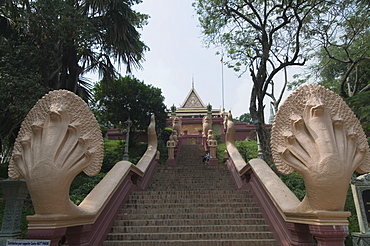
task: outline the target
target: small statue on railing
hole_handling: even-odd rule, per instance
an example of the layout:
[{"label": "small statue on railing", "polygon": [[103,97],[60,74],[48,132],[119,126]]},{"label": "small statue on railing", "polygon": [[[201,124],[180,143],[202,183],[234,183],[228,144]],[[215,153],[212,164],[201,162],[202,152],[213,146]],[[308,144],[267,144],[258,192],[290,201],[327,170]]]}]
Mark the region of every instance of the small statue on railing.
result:
[{"label": "small statue on railing", "polygon": [[167,141],[166,145],[168,152],[168,158],[166,162],[167,165],[171,165],[175,164],[175,148],[177,144],[175,140],[174,141],[174,136],[175,135],[171,134],[168,141]]},{"label": "small statue on railing", "polygon": [[226,116],[225,113],[225,108],[221,108],[223,109],[220,111],[220,117],[223,118]]},{"label": "small statue on railing", "polygon": [[173,118],[172,127],[172,129],[177,131],[178,136],[181,136],[182,134],[182,122],[180,118],[176,116],[176,117]]},{"label": "small statue on railing", "polygon": [[224,115],[223,119],[224,117],[223,123],[224,131],[226,134],[227,130],[227,123],[229,119],[228,119],[230,115],[231,117],[231,111],[230,111],[227,113],[224,112],[223,116]]},{"label": "small statue on railing", "polygon": [[171,134],[173,138],[173,139],[176,143],[177,146],[178,144],[179,143],[177,130],[173,130],[173,132]]},{"label": "small statue on railing", "polygon": [[296,212],[317,210],[338,211],[343,211],[349,182],[354,171],[362,173],[370,171],[370,154],[366,136],[358,120],[350,109],[340,97],[331,91],[319,85],[307,85],[301,87],[289,96],[277,113],[272,130],[271,139],[272,152],[276,167],[282,174],[288,174],[295,170],[303,176],[306,188],[306,195]]},{"label": "small statue on railing", "polygon": [[212,130],[208,130],[207,142],[208,148],[209,146],[210,159],[209,163],[212,164],[218,164],[217,155],[217,140],[215,138]]},{"label": "small statue on railing", "polygon": [[208,131],[212,129],[212,121],[211,116],[210,118],[207,114],[207,116],[204,116],[202,120],[203,129],[202,134],[203,137],[207,137]]},{"label": "small statue on railing", "polygon": [[173,140],[173,135],[170,135],[169,140],[167,142],[168,155],[168,159],[174,159],[174,148],[176,147],[176,143],[174,139]]}]

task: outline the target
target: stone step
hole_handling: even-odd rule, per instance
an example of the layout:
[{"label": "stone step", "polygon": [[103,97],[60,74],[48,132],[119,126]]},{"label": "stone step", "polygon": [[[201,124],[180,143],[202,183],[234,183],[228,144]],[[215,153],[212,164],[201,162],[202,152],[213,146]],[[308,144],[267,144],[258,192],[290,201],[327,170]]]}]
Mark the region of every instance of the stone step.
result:
[{"label": "stone step", "polygon": [[237,206],[219,207],[215,206],[205,207],[207,206],[199,207],[194,207],[186,205],[185,206],[167,207],[163,206],[151,207],[146,208],[144,207],[135,208],[134,206],[130,207],[123,207],[121,211],[122,214],[130,214],[137,213],[142,214],[159,213],[157,214],[166,213],[170,214],[189,213],[204,213],[208,214],[213,213],[256,213],[260,212],[259,207],[249,207]]},{"label": "stone step", "polygon": [[136,191],[132,193],[117,218],[104,244],[106,246],[127,245],[134,246],[138,245],[147,246],[185,245],[214,246],[220,245],[231,246],[245,245],[262,246],[276,246],[277,244],[264,219],[250,192],[238,190],[226,165],[216,165],[212,166],[203,164],[202,160],[205,153],[201,146],[184,146],[179,153],[177,164],[172,166],[162,165],[158,166],[146,191]]},{"label": "stone step", "polygon": [[165,170],[157,172],[154,178],[157,179],[165,177],[168,178],[186,177],[201,178],[211,178],[213,177],[208,175],[217,175],[212,178],[224,178],[228,180],[232,180],[231,174],[227,173],[220,173],[218,172],[223,172],[223,170],[207,170],[195,172],[186,172],[186,170],[182,171],[183,170],[178,170],[170,172]]},{"label": "stone step", "polygon": [[[181,203],[169,201],[161,201],[161,203],[159,203],[133,202],[127,203],[123,208],[123,210],[132,209],[148,209],[153,210],[158,208],[159,206],[161,209],[166,208],[170,208],[177,209],[181,208],[186,209],[190,209],[197,208],[195,209],[203,208],[201,209],[208,208],[226,208],[230,207],[230,202],[224,202],[214,203],[202,201],[198,203],[191,203],[189,202],[185,203]],[[244,208],[246,207],[246,203],[244,202],[232,202],[233,207],[236,208]],[[259,209],[257,205],[253,204],[253,206],[248,206],[248,208],[252,208]]]},{"label": "stone step", "polygon": [[239,190],[233,189],[235,190],[216,190],[200,191],[196,190],[180,191],[163,191],[159,190],[141,191],[137,191],[133,192],[130,194],[130,198],[145,197],[154,197],[157,199],[161,199],[165,197],[171,197],[175,196],[182,199],[182,198],[186,198],[186,199],[190,198],[192,199],[196,198],[213,197],[217,198],[217,196],[221,196],[225,199],[241,198],[245,197],[248,198],[252,198],[252,196],[250,192],[245,190]]},{"label": "stone step", "polygon": [[201,159],[201,162],[198,160],[192,163],[191,162],[184,164],[177,162],[176,165],[173,165],[159,164],[157,168],[157,171],[167,170],[169,171],[184,170],[189,168],[190,167],[197,167],[197,169],[204,170],[227,170],[227,166],[224,164],[220,164],[212,165],[204,164]]},{"label": "stone step", "polygon": [[135,219],[144,220],[155,219],[160,220],[179,219],[177,220],[186,219],[192,219],[205,220],[212,219],[210,220],[219,219],[243,219],[258,218],[262,218],[262,214],[260,212],[256,213],[247,213],[249,214],[243,213],[212,213],[208,214],[202,213],[188,213],[170,214],[166,213],[156,214],[137,214],[139,213],[131,214],[118,214],[117,219],[120,220],[120,219],[125,220],[137,220]]},{"label": "stone step", "polygon": [[175,232],[173,233],[111,233],[107,235],[107,240],[120,240],[124,241],[129,240],[201,240],[230,239],[234,240],[239,239],[273,239],[273,233],[269,232],[189,232],[191,233],[183,232]]},{"label": "stone step", "polygon": [[271,239],[244,239],[240,240],[226,239],[218,239],[214,240],[159,240],[151,241],[145,240],[125,241],[124,243],[121,241],[108,241],[104,242],[104,246],[120,246],[124,245],[137,246],[276,246],[277,244],[275,240]]},{"label": "stone step", "polygon": [[167,173],[167,170],[158,171],[158,172],[155,178],[161,176],[165,175],[167,177],[170,175],[175,175],[186,176],[191,177],[198,176],[200,177],[210,173],[218,175],[216,177],[231,177],[229,173],[220,173],[218,174],[218,172],[223,172],[223,170],[207,170],[195,172],[186,172],[186,169],[182,170],[175,170],[170,172],[169,170]]},{"label": "stone step", "polygon": [[193,232],[201,233],[210,232],[208,233],[221,232],[233,232],[237,231],[260,232],[269,232],[269,227],[266,225],[195,225],[191,226],[181,225],[176,226],[170,225],[172,226],[114,226],[111,232],[114,233],[187,233],[195,233]]},{"label": "stone step", "polygon": [[137,209],[133,208],[131,209],[127,208],[123,208],[121,212],[121,213],[126,214],[132,214],[137,213],[142,215],[147,214],[152,214],[154,213],[159,214],[166,213],[170,214],[193,213],[204,213],[208,214],[213,213],[256,213],[260,212],[259,208],[257,207],[235,207],[237,208],[231,207],[208,207],[210,208],[205,207],[193,208],[194,207],[189,208],[183,207],[171,208],[167,208],[159,207],[161,208],[143,209]]},{"label": "stone step", "polygon": [[189,184],[187,184],[181,183],[183,184],[170,183],[166,186],[156,184],[152,184],[150,188],[147,189],[152,190],[169,190],[167,191],[176,190],[188,190],[192,189],[203,190],[209,190],[210,188],[211,187],[215,189],[222,189],[220,188],[228,189],[230,190],[235,189],[235,185],[219,185],[201,184],[193,183],[189,182]]},{"label": "stone step", "polygon": [[198,178],[194,179],[188,178],[182,178],[180,177],[176,180],[167,180],[166,184],[161,183],[164,181],[158,181],[154,180],[151,184],[151,191],[153,187],[153,186],[165,188],[172,187],[170,188],[184,187],[186,186],[190,188],[187,190],[195,190],[201,187],[208,187],[208,189],[218,190],[225,189],[229,190],[232,189],[236,189],[236,185],[232,183],[224,182],[221,178],[220,180],[202,179]]},{"label": "stone step", "polygon": [[245,219],[240,218],[236,219],[235,218],[229,219],[213,219],[209,218],[204,220],[196,219],[159,219],[161,220],[156,219],[134,220],[125,220],[123,219],[115,221],[114,226],[179,226],[212,225],[266,225],[264,218],[243,218]]},{"label": "stone step", "polygon": [[219,175],[216,173],[210,172],[200,173],[200,172],[195,174],[187,173],[166,173],[163,175],[156,175],[156,177],[154,177],[154,180],[162,180],[160,179],[165,178],[168,180],[181,178],[198,179],[203,180],[201,179],[216,180],[221,180],[228,181],[228,180],[232,181],[231,178],[233,178],[229,175]]},{"label": "stone step", "polygon": [[[220,177],[220,178],[199,177],[180,176],[173,180],[169,179],[168,178],[166,183],[164,185],[162,180],[160,179],[154,179],[151,184],[159,184],[162,186],[176,185],[194,185],[194,190],[196,187],[196,185],[208,185],[208,187],[215,189],[214,186],[230,185],[234,183],[230,182],[225,182],[225,178]],[[236,189],[236,187],[234,184],[234,189]]]},{"label": "stone step", "polygon": [[237,197],[229,199],[225,199],[224,197],[219,197],[209,196],[202,198],[192,198],[170,197],[159,197],[157,198],[153,196],[148,197],[142,196],[144,197],[135,197],[137,198],[130,197],[126,204],[139,204],[143,205],[148,204],[157,204],[162,205],[160,204],[184,203],[199,204],[197,203],[216,204],[230,204],[231,201],[236,204],[241,203],[245,205],[243,206],[251,206],[255,204],[252,198],[241,198]]}]

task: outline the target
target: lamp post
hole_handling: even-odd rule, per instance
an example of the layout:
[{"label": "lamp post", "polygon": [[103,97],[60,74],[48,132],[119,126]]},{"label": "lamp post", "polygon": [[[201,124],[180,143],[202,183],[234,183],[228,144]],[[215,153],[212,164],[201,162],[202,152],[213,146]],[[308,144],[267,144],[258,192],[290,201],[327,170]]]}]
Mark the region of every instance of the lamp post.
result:
[{"label": "lamp post", "polygon": [[127,121],[123,122],[126,124],[126,136],[125,149],[124,153],[123,158],[124,161],[128,161],[129,159],[128,149],[129,145],[129,138],[130,128],[132,125],[132,121],[130,119],[130,115],[127,120]]}]

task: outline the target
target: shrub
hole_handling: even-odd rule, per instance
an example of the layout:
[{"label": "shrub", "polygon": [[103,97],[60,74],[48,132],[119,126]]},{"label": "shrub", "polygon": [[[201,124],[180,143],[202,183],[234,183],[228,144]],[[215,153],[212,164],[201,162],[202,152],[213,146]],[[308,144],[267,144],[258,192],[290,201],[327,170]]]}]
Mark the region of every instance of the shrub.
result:
[{"label": "shrub", "polygon": [[75,187],[76,188],[72,188],[72,184],[71,186],[70,199],[77,205],[81,203],[86,196],[88,194],[89,194],[92,189],[103,179],[106,174],[104,173],[99,173],[99,174],[93,177],[88,177],[87,175],[83,174],[82,174],[75,178],[73,182],[73,187]]},{"label": "shrub", "polygon": [[[248,162],[250,159],[257,158],[258,150],[258,146],[256,141],[249,139],[247,139],[243,141],[236,141],[236,146],[239,152],[245,161]],[[218,142],[217,152],[217,156],[219,160],[219,163],[223,163],[224,156],[224,152],[226,149],[226,143],[222,142]]]},{"label": "shrub", "polygon": [[242,141],[236,141],[236,146],[239,152],[245,161],[247,162],[252,159],[255,158],[257,158],[258,154],[258,146],[257,141],[247,138],[246,140]]},{"label": "shrub", "polygon": [[301,202],[305,195],[306,194],[304,181],[302,177],[299,173],[295,171],[288,175],[281,175],[280,177],[281,179],[285,184],[297,197]]},{"label": "shrub", "polygon": [[125,141],[123,140],[109,140],[105,138],[104,139],[104,155],[102,167],[101,172],[106,173],[114,166],[117,162],[122,160],[124,153],[125,145]]},{"label": "shrub", "polygon": [[161,133],[160,134],[160,138],[159,136],[158,140],[162,140],[165,144],[169,139],[169,136],[172,134],[173,130],[174,129],[170,128],[166,127],[168,128],[163,129]]}]

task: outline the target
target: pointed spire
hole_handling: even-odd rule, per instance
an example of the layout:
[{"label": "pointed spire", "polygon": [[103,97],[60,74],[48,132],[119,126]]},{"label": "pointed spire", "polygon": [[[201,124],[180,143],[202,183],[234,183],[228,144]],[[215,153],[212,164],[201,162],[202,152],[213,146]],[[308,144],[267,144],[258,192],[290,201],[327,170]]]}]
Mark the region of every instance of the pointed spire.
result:
[{"label": "pointed spire", "polygon": [[196,108],[200,107],[202,108],[206,108],[205,104],[202,102],[199,96],[193,87],[190,91],[184,102],[181,107],[182,108],[192,108],[196,107]]},{"label": "pointed spire", "polygon": [[192,73],[192,89],[194,89],[194,75]]},{"label": "pointed spire", "polygon": [[271,102],[270,107],[270,111],[269,124],[273,124],[274,119],[275,115],[274,112],[273,105]]}]

